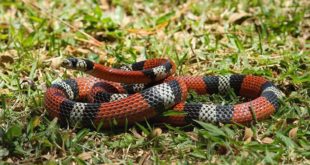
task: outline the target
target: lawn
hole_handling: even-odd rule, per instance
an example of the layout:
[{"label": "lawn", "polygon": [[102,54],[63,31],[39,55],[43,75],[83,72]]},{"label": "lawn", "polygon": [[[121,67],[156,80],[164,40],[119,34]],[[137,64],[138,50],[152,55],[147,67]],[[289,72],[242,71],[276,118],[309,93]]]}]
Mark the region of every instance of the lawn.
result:
[{"label": "lawn", "polygon": [[[310,3],[306,0],[236,0],[230,1],[220,0],[216,1],[182,0],[160,1],[151,0],[143,1],[107,0],[56,0],[52,1],[42,0],[0,0],[0,156],[1,164],[31,164],[35,163],[54,164],[224,164],[310,164],[310,16]],[[43,105],[44,91],[56,80],[78,77],[86,74],[60,67],[61,60],[67,57],[86,58],[104,65],[114,67],[146,59],[158,57],[172,58],[177,65],[177,75],[221,75],[238,73],[264,76],[270,80],[285,93],[280,109],[270,118],[246,125],[201,123],[180,127],[165,124],[141,123],[128,128],[120,129],[97,130],[85,128],[73,128],[61,127],[56,119],[51,119]],[[209,101],[225,104],[238,102],[239,98],[233,95],[228,99],[219,95],[205,96],[196,96],[193,92],[187,101],[194,102],[204,102]]]}]

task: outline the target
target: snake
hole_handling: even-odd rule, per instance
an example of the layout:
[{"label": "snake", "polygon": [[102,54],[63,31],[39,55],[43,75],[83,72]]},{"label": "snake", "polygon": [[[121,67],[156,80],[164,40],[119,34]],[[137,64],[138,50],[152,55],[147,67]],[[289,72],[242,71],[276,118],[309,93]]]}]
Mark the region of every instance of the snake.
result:
[{"label": "snake", "polygon": [[[102,124],[106,126],[113,123],[119,126],[155,119],[158,121],[176,125],[183,125],[192,123],[195,121],[200,121],[212,123],[238,123],[243,124],[267,118],[279,109],[280,101],[284,95],[272,82],[261,76],[237,74],[213,76],[175,76],[176,69],[176,65],[171,59],[159,58],[149,59],[116,68],[105,66],[87,59],[73,58],[66,58],[61,64],[63,68],[76,70],[84,72],[91,76],[81,77],[53,82],[47,89],[44,96],[44,105],[50,117],[57,118],[62,122],[70,125],[74,125],[78,123],[84,126],[97,125]],[[226,94],[231,91],[241,97],[247,98],[246,102],[235,104],[224,104],[188,102],[186,99],[191,91],[195,92],[200,95],[205,94]],[[175,112],[170,115],[162,115],[166,111]]]}]

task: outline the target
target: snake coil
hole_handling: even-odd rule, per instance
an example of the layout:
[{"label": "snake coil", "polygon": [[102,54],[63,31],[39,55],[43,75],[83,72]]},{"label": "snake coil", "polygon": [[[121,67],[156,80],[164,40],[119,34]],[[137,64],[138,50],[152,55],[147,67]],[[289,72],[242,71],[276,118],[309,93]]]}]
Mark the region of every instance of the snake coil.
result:
[{"label": "snake coil", "polygon": [[[194,120],[198,120],[208,122],[220,122],[227,123],[231,122],[242,123],[250,122],[255,118],[260,120],[270,116],[279,108],[279,100],[284,96],[282,92],[275,87],[271,82],[262,77],[247,75],[205,76],[173,76],[176,69],[175,63],[168,59],[151,59],[139,62],[117,69],[104,66],[85,59],[70,58],[63,61],[62,67],[83,71],[93,76],[66,80],[54,83],[47,89],[44,99],[44,104],[50,115],[70,124],[82,123],[83,125],[96,124],[101,122],[108,123],[115,121],[120,125],[129,124],[157,117],[159,121],[165,122],[177,125],[184,125]],[[195,103],[186,103],[187,91],[192,90],[199,94],[211,94],[218,93],[223,94],[232,89],[237,95],[252,99],[251,101],[234,105],[223,105]],[[172,109],[183,113],[165,117],[158,117],[163,111]]]}]

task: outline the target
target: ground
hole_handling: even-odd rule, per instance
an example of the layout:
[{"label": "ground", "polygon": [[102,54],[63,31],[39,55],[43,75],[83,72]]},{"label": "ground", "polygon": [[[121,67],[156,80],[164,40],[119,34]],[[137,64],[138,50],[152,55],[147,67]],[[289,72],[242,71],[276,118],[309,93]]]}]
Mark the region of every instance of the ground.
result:
[{"label": "ground", "polygon": [[[310,164],[310,131],[309,127],[310,87],[310,11],[310,3],[305,0],[298,1],[290,0],[264,0],[202,1],[196,0],[186,1],[180,0],[162,1],[84,0],[53,1],[39,0],[1,0],[0,6],[0,159],[3,163],[26,164],[38,163],[57,164],[95,164],[99,163],[138,164],[197,164]],[[67,70],[58,66],[62,59],[69,56],[85,58],[113,67],[155,57],[168,57],[174,60],[178,66],[177,75],[220,75],[237,73],[258,75],[268,78],[285,93],[286,97],[282,100],[280,109],[270,118],[263,121],[249,123],[248,125],[199,123],[193,126],[177,127],[166,125],[160,127],[151,123],[136,125],[128,129],[116,130],[97,130],[60,127],[56,119],[50,119],[43,105],[44,92],[53,80],[86,75],[80,72]],[[209,97],[192,95],[187,101],[211,101],[219,103],[235,103],[239,99],[234,96],[229,99],[216,95]]]}]

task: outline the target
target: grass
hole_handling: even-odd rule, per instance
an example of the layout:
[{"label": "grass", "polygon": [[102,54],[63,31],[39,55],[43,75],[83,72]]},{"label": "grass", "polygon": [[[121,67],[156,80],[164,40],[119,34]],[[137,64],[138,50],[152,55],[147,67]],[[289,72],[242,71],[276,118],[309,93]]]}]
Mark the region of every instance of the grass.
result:
[{"label": "grass", "polygon": [[[310,29],[310,4],[307,0],[295,1],[291,0],[283,1],[254,0],[212,1],[133,1],[126,2],[122,0],[102,1],[88,0],[84,1],[70,0],[64,2],[60,0],[50,1],[38,0],[34,1],[2,0],[0,4],[0,154],[1,164],[96,164],[100,163],[135,164],[257,164],[310,164],[310,131],[309,127],[310,87]],[[169,126],[159,127],[151,123],[134,126],[128,129],[99,131],[84,129],[61,128],[55,120],[49,119],[43,105],[42,98],[46,89],[54,80],[80,76],[84,74],[59,68],[60,59],[69,56],[84,57],[101,63],[108,66],[118,66],[147,58],[162,57],[170,57],[178,64],[178,75],[222,75],[230,73],[240,73],[264,76],[273,81],[286,95],[278,112],[268,119],[247,125],[226,124],[214,125],[197,121],[197,125],[182,127]],[[234,102],[237,100],[226,100],[216,95],[211,97],[212,101],[222,103]],[[210,98],[193,95],[188,101],[208,101]]]}]

